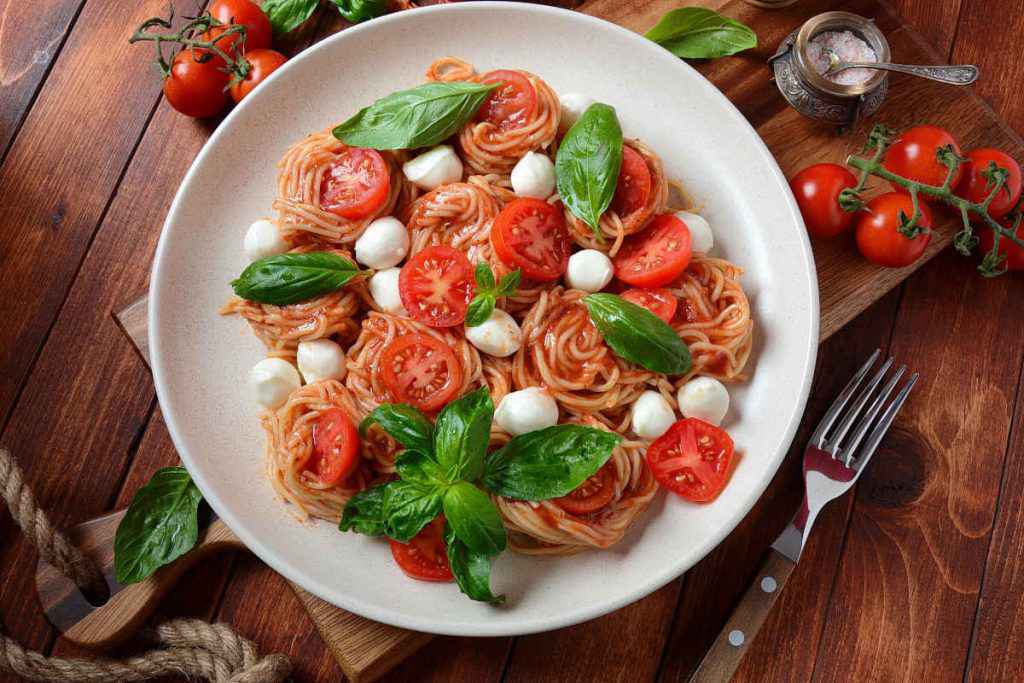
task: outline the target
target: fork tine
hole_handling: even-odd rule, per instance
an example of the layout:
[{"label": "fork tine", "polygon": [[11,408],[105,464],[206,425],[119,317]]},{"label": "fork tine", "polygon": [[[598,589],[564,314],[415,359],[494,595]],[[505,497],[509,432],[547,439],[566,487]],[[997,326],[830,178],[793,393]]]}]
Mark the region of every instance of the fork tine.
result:
[{"label": "fork tine", "polygon": [[844,462],[848,468],[852,465],[852,455],[875,420],[882,411],[882,407],[908,367],[904,365],[899,367],[874,400],[863,416],[850,438],[850,443],[844,447]]},{"label": "fork tine", "polygon": [[881,349],[876,349],[865,364],[861,367],[850,381],[844,388],[823,417],[812,436],[811,443],[818,448],[822,448],[824,436],[861,382],[881,354]]},{"label": "fork tine", "polygon": [[839,457],[841,449],[846,450],[842,445],[843,439],[878,386],[895,360],[890,357],[880,368],[860,392],[849,409],[844,412],[842,419],[832,435],[827,439],[828,443],[826,450],[830,451],[834,457]]},{"label": "fork tine", "polygon": [[858,461],[858,468],[867,462],[888,430],[919,377],[918,373],[914,373],[885,411],[864,445],[862,453],[856,454]]}]

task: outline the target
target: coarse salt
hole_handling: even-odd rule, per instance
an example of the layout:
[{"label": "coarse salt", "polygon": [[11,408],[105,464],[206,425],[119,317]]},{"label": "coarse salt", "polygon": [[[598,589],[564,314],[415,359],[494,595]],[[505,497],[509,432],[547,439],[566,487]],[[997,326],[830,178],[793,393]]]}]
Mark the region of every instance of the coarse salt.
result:
[{"label": "coarse salt", "polygon": [[[842,62],[877,62],[877,54],[868,43],[851,30],[823,32],[813,37],[807,47],[807,56],[816,73],[824,75],[830,64],[828,49],[832,49]],[[855,85],[867,81],[875,72],[869,69],[859,68],[853,68],[823,76],[828,80],[841,85]]]}]

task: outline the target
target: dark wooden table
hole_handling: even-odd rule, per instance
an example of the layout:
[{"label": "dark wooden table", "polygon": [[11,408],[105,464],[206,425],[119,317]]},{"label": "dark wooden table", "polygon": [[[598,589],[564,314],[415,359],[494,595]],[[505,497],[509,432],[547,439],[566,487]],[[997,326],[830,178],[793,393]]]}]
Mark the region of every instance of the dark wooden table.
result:
[{"label": "dark wooden table", "polygon": [[[40,0],[2,3],[0,10],[0,363],[0,440],[21,462],[42,503],[60,524],[72,524],[123,505],[153,470],[178,460],[157,406],[150,375],[111,316],[144,291],[160,227],[177,185],[213,127],[178,116],[162,99],[148,49],[125,42],[135,24],[166,9],[166,0]],[[823,345],[807,417],[812,424],[861,358],[879,344],[922,374],[922,382],[854,495],[824,512],[805,556],[738,675],[749,681],[858,680],[1019,680],[1024,667],[1024,572],[1024,513],[1020,492],[1024,487],[1024,277],[981,280],[972,262],[946,251]],[[395,671],[388,680],[678,680],[687,678],[750,579],[758,556],[795,507],[800,465],[794,451],[760,504],[727,540],[692,571],[649,597],[603,618],[561,631],[513,639],[438,639]],[[163,607],[165,615],[192,615],[229,622],[264,649],[291,655],[300,681],[335,681],[342,675],[284,581],[248,553],[222,557],[189,575]],[[976,89],[1015,130],[1024,131],[1024,75],[1019,38],[1024,30],[1024,0],[896,0],[895,5],[951,61],[977,63],[984,74]],[[76,651],[58,639],[38,612],[32,581],[36,556],[6,515],[0,513],[0,610],[4,628],[28,647],[67,655]],[[294,40],[295,50],[330,29],[325,20]]]}]

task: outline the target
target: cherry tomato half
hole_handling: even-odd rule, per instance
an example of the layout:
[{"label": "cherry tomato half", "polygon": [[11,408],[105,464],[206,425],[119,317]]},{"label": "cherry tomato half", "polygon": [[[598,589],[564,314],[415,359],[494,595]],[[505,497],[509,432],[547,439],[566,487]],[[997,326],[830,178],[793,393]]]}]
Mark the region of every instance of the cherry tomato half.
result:
[{"label": "cherry tomato half", "polygon": [[227,102],[226,88],[229,80],[228,75],[218,67],[214,59],[201,60],[209,56],[209,51],[185,49],[177,53],[173,59],[170,75],[163,81],[163,93],[172,107],[185,115],[198,118],[212,117],[220,112]]},{"label": "cherry tomato half", "polygon": [[573,491],[562,497],[554,499],[553,502],[570,514],[577,515],[585,515],[600,510],[613,500],[615,491],[615,475],[613,466],[609,461]]},{"label": "cherry tomato half", "polygon": [[[937,151],[940,147],[951,145],[956,153],[960,155],[960,149],[952,135],[944,129],[929,124],[906,129],[888,149],[883,159],[883,165],[887,170],[912,180],[927,184],[941,186],[944,182],[949,169],[938,161]],[[954,175],[951,186],[956,187],[962,172],[962,165]],[[894,184],[894,191],[906,193],[906,189]]]},{"label": "cherry tomato half", "polygon": [[305,469],[310,472],[324,485],[334,485],[351,475],[358,465],[360,444],[358,431],[344,411],[340,408],[333,408],[322,413],[313,428],[313,453]]},{"label": "cherry tomato half", "polygon": [[399,273],[399,291],[402,302],[411,318],[429,326],[438,328],[459,325],[464,321],[467,309],[475,291],[473,267],[464,253],[449,246],[439,245],[424,249],[409,259]]},{"label": "cherry tomato half", "polygon": [[543,282],[556,280],[564,274],[567,268],[571,249],[571,241],[562,211],[544,200],[528,198],[519,198],[507,204],[495,220],[491,232],[491,242],[497,256],[512,269],[520,268],[526,278]]},{"label": "cherry tomato half", "polygon": [[[258,5],[250,0],[216,0],[209,8],[210,15],[224,26],[213,27],[203,36],[204,40],[214,40],[223,33],[226,26],[234,24],[245,26],[245,35],[244,52],[270,48],[272,44],[272,27],[266,15]],[[233,33],[217,41],[215,45],[233,57],[240,34]]]},{"label": "cherry tomato half", "polygon": [[423,581],[448,582],[453,580],[443,537],[445,522],[443,514],[423,528],[408,544],[389,539],[390,548],[395,561],[405,574],[411,578]]},{"label": "cherry tomato half", "polygon": [[833,237],[849,229],[854,221],[855,213],[844,211],[838,203],[839,195],[843,189],[857,187],[857,178],[846,168],[837,164],[821,163],[804,169],[791,179],[790,186],[796,199],[808,231],[812,235],[825,238]]},{"label": "cherry tomato half", "polygon": [[231,86],[230,91],[231,96],[235,103],[239,102],[270,75],[286,62],[286,57],[280,53],[269,49],[247,50],[244,59],[249,63],[249,70],[244,78]]},{"label": "cherry tomato half", "polygon": [[645,206],[650,196],[652,182],[650,170],[645,159],[629,145],[623,145],[623,154],[615,194],[610,206],[618,214],[620,218],[628,216]]},{"label": "cherry tomato half", "polygon": [[496,70],[485,74],[481,81],[486,84],[502,83],[499,87],[493,90],[481,106],[477,115],[477,120],[489,122],[504,131],[521,127],[527,123],[533,115],[536,108],[537,100],[536,92],[531,82],[522,72],[510,70]]},{"label": "cherry tomato half", "polygon": [[[1000,240],[999,253],[1007,257],[1003,263],[1004,267],[1011,271],[1019,271],[1024,270],[1024,248],[1016,244],[1004,236]],[[991,250],[994,243],[994,233],[989,227],[979,229],[981,253],[982,257]],[[1018,238],[1024,239],[1024,222],[1022,222],[1015,233]],[[1004,220],[1002,224],[1008,228],[1012,228],[1012,222]]]},{"label": "cherry tomato half", "polygon": [[[876,264],[888,267],[901,267],[909,265],[918,259],[924,251],[931,237],[930,232],[924,232],[911,239],[898,231],[901,213],[909,218],[913,213],[912,201],[909,195],[893,192],[878,196],[871,200],[859,217],[856,228],[856,241],[859,249],[863,256]],[[920,203],[922,215],[918,222],[921,227],[930,229],[933,223],[930,209],[924,202]]]},{"label": "cherry tomato half", "polygon": [[625,300],[645,308],[667,323],[671,322],[676,312],[678,305],[678,300],[676,296],[666,289],[655,289],[633,288],[622,293],[621,297]]},{"label": "cherry tomato half", "polygon": [[988,212],[991,217],[997,220],[1006,215],[1015,205],[1021,195],[1022,187],[1022,175],[1021,168],[1017,161],[1003,151],[992,148],[980,148],[968,152],[965,157],[969,160],[962,165],[963,173],[959,183],[955,187],[955,194],[974,203],[980,203],[986,199],[992,189],[987,178],[982,175],[991,163],[1008,171],[1008,177],[1006,183],[988,207]]},{"label": "cherry tomato half", "polygon": [[647,463],[659,484],[687,500],[694,502],[710,502],[720,494],[730,477],[734,451],[733,441],[724,430],[696,418],[685,418],[674,423],[667,432],[652,443],[647,450]]},{"label": "cherry tomato half", "polygon": [[692,254],[690,231],[683,221],[672,214],[663,214],[654,218],[644,231],[626,238],[620,250],[613,260],[616,278],[636,287],[654,288],[663,286],[671,282],[683,272],[689,264]]},{"label": "cherry tomato half", "polygon": [[342,151],[323,175],[320,190],[320,206],[325,210],[349,220],[358,220],[372,215],[386,202],[391,188],[390,174],[388,166],[380,153],[372,149],[349,147]]},{"label": "cherry tomato half", "polygon": [[452,399],[462,385],[463,375],[459,362],[451,348],[428,334],[410,334],[397,338],[384,348],[377,367],[380,378],[395,403],[407,403],[425,412],[438,410]]}]

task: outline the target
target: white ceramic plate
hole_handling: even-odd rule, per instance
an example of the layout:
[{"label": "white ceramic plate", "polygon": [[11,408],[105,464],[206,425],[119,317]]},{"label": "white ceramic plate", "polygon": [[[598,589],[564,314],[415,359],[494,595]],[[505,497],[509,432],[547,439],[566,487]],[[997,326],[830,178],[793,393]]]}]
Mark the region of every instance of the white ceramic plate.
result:
[{"label": "white ceramic plate", "polygon": [[[281,574],[331,603],[378,621],[427,632],[485,636],[521,634],[562,627],[602,615],[649,594],[693,566],[733,530],[768,485],[793,437],[809,390],[817,348],[818,302],[813,260],[800,216],[782,173],[754,129],[715,87],[682,61],[632,32],[581,14],[535,5],[487,2],[449,5],[395,14],[346,31],[319,44],[287,63],[225,120],[196,159],[170,210],[156,254],[150,297],[150,344],[157,392],[174,444],[207,500],[248,547]],[[338,532],[331,524],[301,525],[287,514],[263,477],[262,432],[244,383],[249,368],[264,355],[261,345],[241,320],[216,315],[230,293],[228,282],[246,266],[241,240],[250,222],[269,213],[275,190],[275,164],[289,145],[311,132],[341,121],[380,96],[420,83],[431,59],[459,55],[481,68],[522,68],[539,74],[558,92],[579,91],[616,107],[626,135],[642,138],[662,156],[670,177],[679,178],[701,205],[716,233],[716,252],[748,269],[743,281],[755,313],[756,341],[749,382],[731,388],[733,408],[726,424],[743,456],[727,488],[714,504],[699,506],[661,495],[624,541],[611,550],[561,558],[528,558],[505,552],[496,562],[492,586],[509,597],[506,606],[494,608],[467,600],[454,585],[410,581],[398,570],[384,541]]]}]

